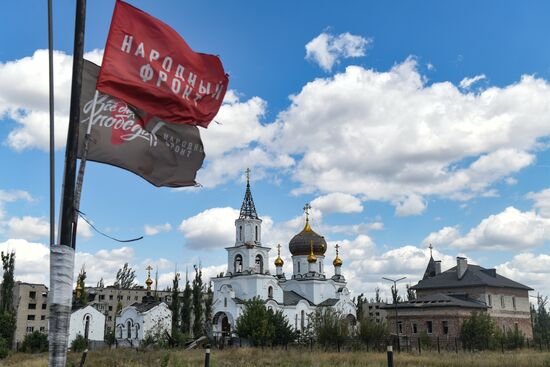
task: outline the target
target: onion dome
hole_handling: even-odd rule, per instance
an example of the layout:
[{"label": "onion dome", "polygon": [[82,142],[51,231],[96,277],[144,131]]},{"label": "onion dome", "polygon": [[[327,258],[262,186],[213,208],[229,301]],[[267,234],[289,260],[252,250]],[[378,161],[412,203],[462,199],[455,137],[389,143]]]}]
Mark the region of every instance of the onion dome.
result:
[{"label": "onion dome", "polygon": [[150,272],[153,268],[150,266],[149,265],[146,269],[148,272],[148,276],[145,282],[146,286],[147,286],[147,290],[151,290],[151,287],[153,283],[153,281],[150,276]]},{"label": "onion dome", "polygon": [[310,244],[310,253],[307,258],[308,263],[315,263],[317,261],[317,257],[315,255],[313,251],[313,241],[311,241]]},{"label": "onion dome", "polygon": [[276,258],[274,263],[276,267],[282,267],[284,264],[284,262],[280,256],[280,251],[281,245],[279,244],[277,245],[278,249],[278,254],[277,258]]},{"label": "onion dome", "polygon": [[343,263],[343,262],[339,256],[339,250],[338,250],[340,246],[338,244],[335,246],[336,250],[336,256],[333,262],[333,266],[336,267],[341,267]]},{"label": "onion dome", "polygon": [[[312,229],[309,223],[309,214],[308,210],[311,208],[308,203],[304,208],[306,215],[306,223],[302,231],[293,237],[289,243],[289,250],[293,256],[304,255],[309,255],[312,251],[315,256],[324,256],[327,248],[327,244],[323,236],[321,236],[314,231]],[[313,251],[310,250],[312,246]]]}]

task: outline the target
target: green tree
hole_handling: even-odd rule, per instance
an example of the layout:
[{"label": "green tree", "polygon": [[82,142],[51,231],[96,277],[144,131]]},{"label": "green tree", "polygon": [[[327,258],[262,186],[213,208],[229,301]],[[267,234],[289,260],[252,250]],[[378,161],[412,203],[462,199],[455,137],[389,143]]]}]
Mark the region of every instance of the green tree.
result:
[{"label": "green tree", "polygon": [[375,290],[375,299],[374,299],[376,303],[381,303],[382,301],[380,295],[380,288],[377,287]]},{"label": "green tree", "polygon": [[270,324],[270,310],[266,309],[265,302],[259,298],[255,297],[246,301],[245,301],[243,314],[238,318],[236,326],[236,333],[242,338],[248,339],[253,346],[266,346],[272,341],[275,331],[274,325]]},{"label": "green tree", "polygon": [[538,342],[545,343],[550,341],[550,315],[547,309],[548,297],[544,297],[540,295],[537,295],[537,308],[532,308],[533,325],[534,339]]},{"label": "green tree", "polygon": [[480,350],[489,349],[492,345],[495,339],[495,325],[493,321],[487,313],[473,312],[470,317],[463,322],[461,330],[461,337],[464,347],[465,348],[471,350]]},{"label": "green tree", "polygon": [[46,334],[38,331],[33,332],[25,335],[22,345],[21,350],[27,353],[33,353],[44,352],[48,350],[48,338]]},{"label": "green tree", "polygon": [[415,300],[416,298],[416,294],[414,290],[413,290],[409,284],[406,285],[407,296],[407,300],[410,301]]},{"label": "green tree", "polygon": [[191,335],[191,325],[192,303],[192,290],[187,275],[186,276],[186,284],[183,292],[181,312],[181,330],[184,334]]},{"label": "green tree", "polygon": [[208,288],[206,293],[205,302],[204,308],[205,308],[204,312],[205,318],[206,323],[210,326],[211,325],[212,317],[212,309],[213,299],[212,282],[208,282]]},{"label": "green tree", "polygon": [[367,317],[364,318],[359,320],[359,324],[357,330],[357,336],[362,343],[368,346],[374,344],[378,342],[386,339],[389,335],[389,331],[386,322],[378,323]]},{"label": "green tree", "polygon": [[180,274],[176,272],[173,281],[171,306],[170,307],[172,311],[172,335],[175,335],[176,331],[179,330],[180,319],[180,315],[179,282],[179,278]]},{"label": "green tree", "polygon": [[363,307],[366,302],[366,298],[364,296],[362,292],[357,298],[356,305],[357,315],[357,319],[360,320],[362,319],[364,315],[363,316],[364,311],[364,307]]},{"label": "green tree", "polygon": [[71,342],[71,351],[76,352],[81,352],[85,350],[87,346],[87,342],[85,338],[80,334],[78,334],[75,339]]},{"label": "green tree", "polygon": [[126,262],[124,266],[117,271],[116,278],[114,285],[117,288],[123,289],[127,289],[135,287],[135,281],[136,277],[135,272]]},{"label": "green tree", "polygon": [[193,336],[196,338],[203,334],[203,293],[202,270],[199,268],[195,267],[195,277],[193,281],[192,291],[193,301]]},{"label": "green tree", "polygon": [[13,307],[14,270],[15,262],[15,253],[13,252],[7,253],[1,252],[0,255],[2,261],[3,273],[2,283],[0,289],[0,339],[3,339],[8,347],[12,345],[16,327],[16,322],[15,311]]},{"label": "green tree", "polygon": [[84,265],[83,265],[77,277],[77,285],[80,284],[81,290],[79,296],[77,300],[80,304],[85,305],[87,305],[88,301],[88,297],[87,293],[85,289],[85,281],[87,276]]},{"label": "green tree", "polygon": [[297,337],[297,333],[290,324],[287,318],[283,314],[280,310],[273,312],[270,310],[268,310],[269,316],[269,323],[273,328],[272,340],[270,344],[275,345],[280,345],[284,346],[294,341]]},{"label": "green tree", "polygon": [[319,308],[311,315],[310,320],[313,324],[314,333],[318,342],[326,348],[332,346],[336,346],[339,352],[340,348],[346,337],[350,335],[350,328],[349,321],[338,312],[329,307],[322,307],[324,308]]}]

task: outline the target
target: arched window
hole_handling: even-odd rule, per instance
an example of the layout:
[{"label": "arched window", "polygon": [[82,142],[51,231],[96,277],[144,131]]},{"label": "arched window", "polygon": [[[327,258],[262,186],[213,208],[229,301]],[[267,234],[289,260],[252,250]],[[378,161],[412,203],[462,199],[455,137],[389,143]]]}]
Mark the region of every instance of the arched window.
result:
[{"label": "arched window", "polygon": [[239,273],[242,272],[243,264],[242,256],[239,254],[235,256],[234,267],[234,271],[235,273]]},{"label": "arched window", "polygon": [[138,339],[138,335],[140,327],[139,323],[138,325],[137,323],[135,326],[135,339]]},{"label": "arched window", "polygon": [[258,254],[257,256],[256,254],[255,261],[256,271],[262,274],[263,274],[263,260],[262,256]]},{"label": "arched window", "polygon": [[255,241],[258,241],[258,226],[255,226]]},{"label": "arched window", "polygon": [[271,298],[269,299],[273,298],[273,288],[274,287],[270,286],[268,288],[268,298]]},{"label": "arched window", "polygon": [[89,336],[89,331],[90,319],[90,315],[86,315],[85,320],[85,329],[84,336],[85,340],[88,340]]},{"label": "arched window", "polygon": [[301,312],[301,330],[304,330],[305,326],[305,312],[303,309]]},{"label": "arched window", "polygon": [[300,263],[298,260],[297,265],[297,272],[300,273]]},{"label": "arched window", "polygon": [[227,297],[225,297],[224,300],[224,307],[227,307]]},{"label": "arched window", "polygon": [[242,241],[243,237],[242,234],[243,236],[243,228],[241,224],[239,227],[239,241]]},{"label": "arched window", "polygon": [[319,273],[322,273],[321,261],[320,263],[319,261]]},{"label": "arched window", "polygon": [[123,337],[123,329],[122,325],[118,325],[119,335],[119,339],[122,339]]},{"label": "arched window", "polygon": [[127,321],[127,338],[130,339],[131,339],[132,335],[131,337],[131,321]]}]

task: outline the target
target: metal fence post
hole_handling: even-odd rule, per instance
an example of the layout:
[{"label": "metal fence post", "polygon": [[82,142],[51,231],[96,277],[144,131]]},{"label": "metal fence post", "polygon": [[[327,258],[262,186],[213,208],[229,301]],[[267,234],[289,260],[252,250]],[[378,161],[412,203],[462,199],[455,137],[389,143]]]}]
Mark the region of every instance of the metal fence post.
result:
[{"label": "metal fence post", "polygon": [[204,365],[205,367],[209,367],[210,365],[210,349],[208,346],[205,350],[205,358]]},{"label": "metal fence post", "polygon": [[393,347],[390,345],[388,345],[387,348],[387,357],[388,367],[394,367],[393,360]]}]

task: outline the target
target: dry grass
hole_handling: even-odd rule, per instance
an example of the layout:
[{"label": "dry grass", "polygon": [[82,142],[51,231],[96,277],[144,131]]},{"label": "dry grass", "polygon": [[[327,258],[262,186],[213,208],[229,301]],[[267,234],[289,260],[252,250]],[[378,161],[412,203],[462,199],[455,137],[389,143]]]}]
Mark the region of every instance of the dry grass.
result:
[{"label": "dry grass", "polygon": [[[353,367],[357,366],[380,367],[386,367],[386,355],[382,353],[346,352],[341,353],[303,350],[279,350],[248,348],[238,349],[212,350],[210,367],[227,367],[231,366],[248,367],[291,367],[300,366],[323,367]],[[395,354],[395,367],[533,367],[537,366],[550,367],[550,352],[522,351],[501,353],[497,352],[472,353],[441,353],[424,353],[420,356],[406,353]],[[132,350],[118,349],[91,352],[88,356],[85,367],[127,367],[163,366],[165,361],[168,367],[204,366],[204,351],[200,350],[188,352],[176,350],[162,350],[146,352],[136,352]],[[47,366],[47,355],[27,355],[19,353],[11,356],[0,364],[4,366],[39,367]],[[80,354],[69,354],[67,366],[78,366]]]}]

